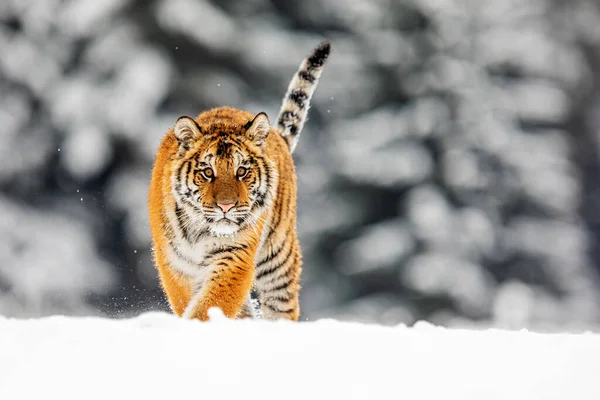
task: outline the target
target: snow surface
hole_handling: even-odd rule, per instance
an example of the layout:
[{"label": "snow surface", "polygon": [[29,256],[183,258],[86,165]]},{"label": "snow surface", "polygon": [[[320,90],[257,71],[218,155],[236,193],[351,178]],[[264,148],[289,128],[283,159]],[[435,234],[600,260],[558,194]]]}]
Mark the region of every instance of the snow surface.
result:
[{"label": "snow surface", "polygon": [[134,318],[122,320],[57,316],[29,320],[0,317],[0,391],[2,399],[36,399],[40,398],[81,399],[297,399],[421,399],[500,400],[600,399],[600,387],[597,383],[597,373],[600,369],[600,334],[545,334],[522,331],[475,331],[444,329],[422,322],[410,328],[405,326],[389,327],[324,320],[303,323],[228,320],[215,311],[210,322],[184,320],[165,313],[146,313]]}]

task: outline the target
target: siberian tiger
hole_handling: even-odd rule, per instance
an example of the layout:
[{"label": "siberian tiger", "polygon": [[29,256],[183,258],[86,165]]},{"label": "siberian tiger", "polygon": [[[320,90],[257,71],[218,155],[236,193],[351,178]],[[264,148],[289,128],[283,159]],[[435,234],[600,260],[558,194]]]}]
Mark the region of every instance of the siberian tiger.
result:
[{"label": "siberian tiger", "polygon": [[195,119],[184,116],[180,117],[162,139],[155,158],[149,192],[149,215],[154,257],[163,290],[174,313],[187,318],[207,320],[210,307],[219,307],[228,318],[255,317],[251,296],[252,288],[257,292],[262,318],[298,320],[301,265],[301,255],[296,229],[296,177],[292,154],[305,122],[311,99],[330,51],[330,43],[326,41],[318,45],[302,63],[290,83],[279,112],[276,127],[272,127],[265,112],[255,114],[228,107],[220,107],[203,112]]}]

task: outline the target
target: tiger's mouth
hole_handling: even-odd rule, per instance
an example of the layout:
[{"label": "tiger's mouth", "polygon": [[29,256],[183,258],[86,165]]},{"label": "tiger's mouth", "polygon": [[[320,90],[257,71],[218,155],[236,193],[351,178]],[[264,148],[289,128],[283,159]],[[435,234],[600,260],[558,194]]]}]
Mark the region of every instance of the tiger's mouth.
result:
[{"label": "tiger's mouth", "polygon": [[253,214],[237,210],[223,213],[215,213],[210,211],[204,213],[204,219],[210,231],[217,236],[229,236],[234,234],[252,224],[252,221],[254,221]]}]

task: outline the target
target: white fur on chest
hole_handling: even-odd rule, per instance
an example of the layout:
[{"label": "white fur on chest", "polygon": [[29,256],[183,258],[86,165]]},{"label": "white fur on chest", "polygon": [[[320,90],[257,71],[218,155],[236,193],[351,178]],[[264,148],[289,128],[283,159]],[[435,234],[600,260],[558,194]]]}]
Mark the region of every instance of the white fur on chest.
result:
[{"label": "white fur on chest", "polygon": [[195,243],[191,243],[183,239],[179,239],[172,242],[171,246],[169,246],[168,257],[173,268],[186,275],[191,277],[195,280],[204,280],[208,274],[212,271],[212,266],[206,263],[207,255],[211,252],[220,247],[227,245],[227,241],[222,238],[210,237],[211,238],[202,239]]}]

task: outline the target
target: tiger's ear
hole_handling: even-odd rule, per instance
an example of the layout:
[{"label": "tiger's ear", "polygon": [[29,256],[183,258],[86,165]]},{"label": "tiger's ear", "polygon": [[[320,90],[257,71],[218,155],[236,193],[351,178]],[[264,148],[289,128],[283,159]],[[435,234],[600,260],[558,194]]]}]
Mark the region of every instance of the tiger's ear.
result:
[{"label": "tiger's ear", "polygon": [[177,139],[179,143],[179,149],[181,155],[185,153],[191,146],[194,140],[200,137],[202,133],[200,128],[195,121],[191,118],[186,116],[181,116],[176,122],[173,130],[174,134]]},{"label": "tiger's ear", "polygon": [[266,140],[271,128],[268,116],[263,112],[259,112],[246,126],[246,133],[249,138],[254,141],[256,145],[262,148],[266,147]]}]

